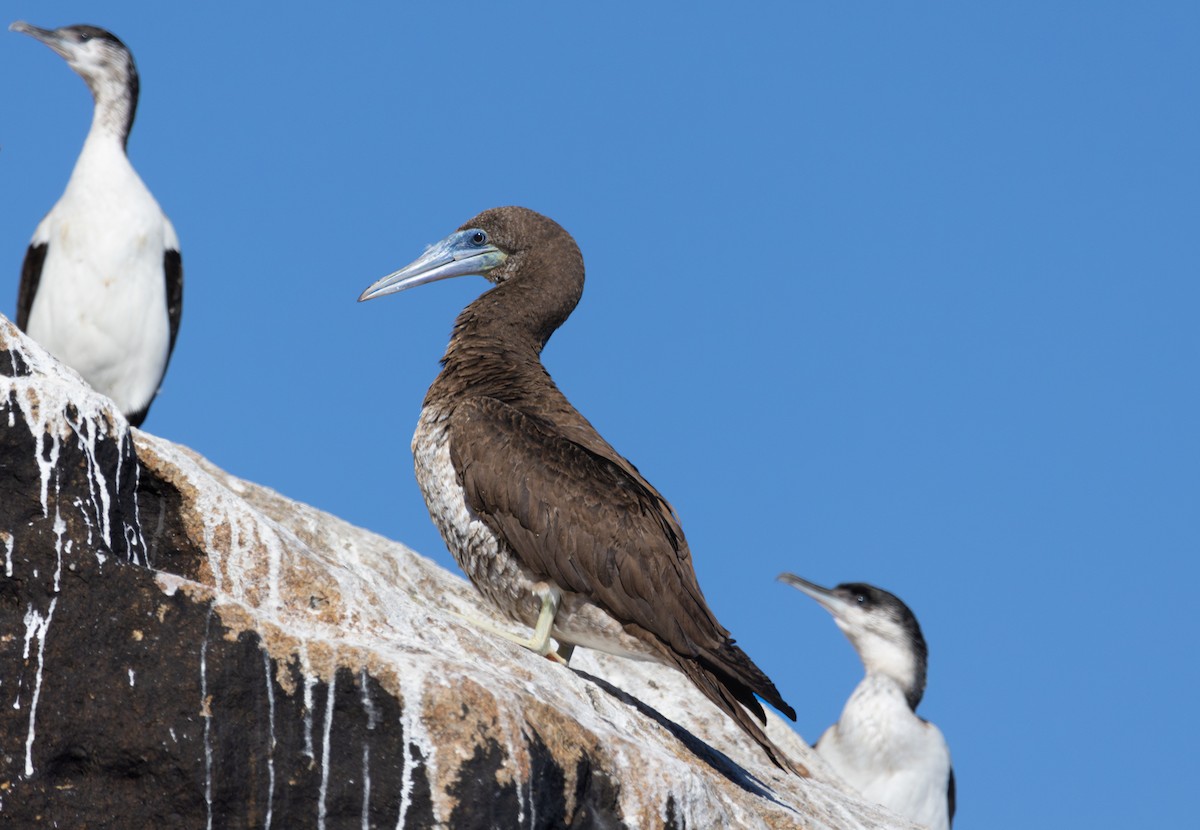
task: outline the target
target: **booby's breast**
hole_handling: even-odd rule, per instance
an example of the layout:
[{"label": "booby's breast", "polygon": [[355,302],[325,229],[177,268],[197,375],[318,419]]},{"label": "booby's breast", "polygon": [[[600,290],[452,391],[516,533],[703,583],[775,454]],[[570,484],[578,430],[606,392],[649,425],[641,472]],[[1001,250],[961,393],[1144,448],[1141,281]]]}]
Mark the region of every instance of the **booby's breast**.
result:
[{"label": "booby's breast", "polygon": [[[537,585],[548,581],[521,564],[505,542],[467,505],[461,481],[451,459],[451,424],[450,411],[429,403],[422,411],[412,442],[416,478],[425,498],[431,517],[456,561],[479,591],[513,620],[529,628],[536,626],[541,601],[535,591]],[[583,595],[562,590],[562,598],[552,634],[557,640],[635,659],[662,660],[661,656],[644,642],[626,633],[621,625],[606,612]]]}]

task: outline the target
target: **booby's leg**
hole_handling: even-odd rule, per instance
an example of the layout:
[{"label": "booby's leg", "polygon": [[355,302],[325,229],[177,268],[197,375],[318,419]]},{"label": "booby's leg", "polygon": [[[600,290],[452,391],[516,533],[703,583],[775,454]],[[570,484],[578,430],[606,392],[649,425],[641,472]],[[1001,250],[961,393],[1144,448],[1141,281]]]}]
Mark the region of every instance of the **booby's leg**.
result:
[{"label": "booby's leg", "polygon": [[567,665],[574,649],[573,644],[560,644],[558,652],[551,648],[551,638],[550,634],[561,599],[561,592],[555,587],[547,583],[538,583],[534,590],[535,595],[541,598],[539,616],[533,634],[529,637],[522,637],[486,619],[449,610],[450,614],[476,627],[494,634],[531,650],[548,659]]},{"label": "booby's leg", "polygon": [[533,634],[526,644],[528,648],[547,658],[566,665],[570,656],[565,658],[551,648],[550,642],[553,625],[561,600],[561,591],[555,586],[549,583],[541,582],[534,587],[534,594],[541,597],[541,605],[538,620]]}]

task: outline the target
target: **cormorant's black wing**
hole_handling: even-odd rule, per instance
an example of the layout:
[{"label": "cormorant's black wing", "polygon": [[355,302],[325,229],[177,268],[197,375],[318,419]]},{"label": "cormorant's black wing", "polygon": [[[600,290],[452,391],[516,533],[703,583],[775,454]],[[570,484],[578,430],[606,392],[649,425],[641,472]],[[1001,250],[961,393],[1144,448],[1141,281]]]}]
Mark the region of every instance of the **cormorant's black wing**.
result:
[{"label": "cormorant's black wing", "polygon": [[168,357],[169,361],[175,345],[181,319],[183,284],[183,273],[181,255],[179,251],[168,247],[164,253],[164,269],[167,307],[170,329],[170,335]]},{"label": "cormorant's black wing", "polygon": [[952,826],[956,808],[956,783],[953,768],[951,767],[949,775],[947,795],[948,801],[948,814],[949,820]]},{"label": "cormorant's black wing", "polygon": [[32,243],[28,249],[23,263],[18,293],[16,324],[22,331],[26,330],[33,302],[37,292],[48,247],[48,242]]}]

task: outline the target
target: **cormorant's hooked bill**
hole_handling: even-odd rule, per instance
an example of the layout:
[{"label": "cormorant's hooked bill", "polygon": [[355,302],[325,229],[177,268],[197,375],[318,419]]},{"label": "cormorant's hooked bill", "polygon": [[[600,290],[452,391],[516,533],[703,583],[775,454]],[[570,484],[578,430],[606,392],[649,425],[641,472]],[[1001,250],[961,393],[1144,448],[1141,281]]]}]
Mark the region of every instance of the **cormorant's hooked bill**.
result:
[{"label": "cormorant's hooked bill", "polygon": [[872,620],[888,619],[897,629],[905,647],[925,653],[924,640],[914,614],[897,596],[885,590],[869,584],[859,582],[838,584],[835,588],[826,588],[789,573],[781,573],[778,580],[796,588],[816,601],[832,615],[839,626],[853,639],[855,633],[871,630],[882,637],[883,633]]},{"label": "cormorant's hooked bill", "polygon": [[9,27],[10,31],[27,34],[43,41],[59,37],[55,31],[41,28],[28,23],[24,21],[15,21]]},{"label": "cormorant's hooked bill", "polygon": [[27,34],[39,40],[48,44],[52,42],[61,42],[63,38],[62,30],[50,30],[41,28],[28,23],[24,21],[15,21],[9,27],[10,31]]},{"label": "cormorant's hooked bill", "polygon": [[840,586],[835,589],[826,588],[816,584],[790,573],[781,573],[777,579],[796,588],[816,601],[832,614],[839,616],[852,606],[853,599],[849,592]]},{"label": "cormorant's hooked bill", "polygon": [[51,30],[32,25],[24,21],[16,21],[9,26],[10,31],[26,34],[45,44],[69,62],[73,61],[77,56],[79,46],[93,39],[104,40],[126,49],[123,43],[112,33],[98,27],[87,25],[73,25]]},{"label": "cormorant's hooked bill", "polygon": [[468,228],[454,233],[432,246],[418,259],[401,269],[380,279],[364,291],[357,300],[361,302],[447,278],[468,275],[484,275],[504,262],[508,255],[489,242],[487,233],[481,229]]}]

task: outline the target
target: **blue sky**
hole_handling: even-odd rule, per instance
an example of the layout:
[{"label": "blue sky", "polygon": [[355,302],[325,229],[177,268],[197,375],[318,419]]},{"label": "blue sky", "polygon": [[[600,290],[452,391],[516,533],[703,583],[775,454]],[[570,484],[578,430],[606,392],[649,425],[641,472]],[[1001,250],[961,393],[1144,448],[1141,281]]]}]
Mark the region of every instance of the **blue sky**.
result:
[{"label": "blue sky", "polygon": [[[456,313],[487,286],[468,277],[358,306],[359,292],[486,207],[520,203],[556,218],[581,244],[589,274],[582,305],[548,345],[544,362],[572,401],[677,507],[711,606],[799,712],[798,730],[811,741],[834,719],[861,673],[854,652],[822,610],[773,578],[785,569],[822,583],[867,580],[899,594],[917,613],[931,646],[930,688],[920,711],[948,734],[958,774],[961,828],[1182,826],[1194,818],[1189,785],[1198,775],[1196,556],[1200,548],[1200,333],[1199,7],[1190,3],[821,4],[453,3],[333,13],[314,4],[113,4],[9,2],[7,14],[46,27],[85,21],[114,30],[136,53],[143,91],[129,153],[181,237],[186,278],[183,327],[166,383],[145,425],[233,472],[409,544],[453,569],[412,477],[409,438]],[[0,253],[11,277],[0,310],[13,314],[20,261],[35,224],[60,195],[89,124],[90,96],[60,58],[30,38],[5,32],[0,39]]]}]

